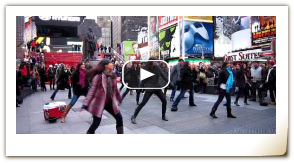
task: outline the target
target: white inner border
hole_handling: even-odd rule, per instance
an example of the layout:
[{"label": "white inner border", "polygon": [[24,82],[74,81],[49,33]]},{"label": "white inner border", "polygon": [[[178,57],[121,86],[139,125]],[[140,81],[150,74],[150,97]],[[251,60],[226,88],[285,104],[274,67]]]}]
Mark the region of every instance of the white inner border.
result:
[{"label": "white inner border", "polygon": [[[8,6],[6,9],[6,155],[9,156],[243,156],[280,155],[285,153],[287,148],[288,120],[288,6],[282,6],[178,6],[88,6],[73,6],[69,7],[61,6],[23,6]],[[131,15],[135,16],[174,15],[182,16],[187,15],[208,16],[206,15],[233,16],[277,16],[277,42],[276,46],[277,52],[277,93],[276,134],[247,134],[230,135],[220,134],[196,134],[178,135],[174,134],[168,135],[76,135],[52,135],[16,134],[16,113],[14,108],[15,100],[15,85],[16,77],[15,73],[16,31],[16,16],[36,15],[45,16],[50,16],[54,15],[59,16],[91,16],[95,14],[101,16],[127,16]],[[210,108],[207,108],[209,114]]]}]

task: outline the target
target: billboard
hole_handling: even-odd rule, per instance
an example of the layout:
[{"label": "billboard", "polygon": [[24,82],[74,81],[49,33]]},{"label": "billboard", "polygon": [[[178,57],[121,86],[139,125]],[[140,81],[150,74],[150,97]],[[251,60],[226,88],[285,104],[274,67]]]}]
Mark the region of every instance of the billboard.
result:
[{"label": "billboard", "polygon": [[[203,51],[205,57],[209,56],[213,56],[214,52],[213,28],[213,24],[209,23],[198,22],[192,21],[184,21],[184,40],[185,56],[201,56]],[[181,30],[179,31],[182,31],[182,26],[181,24],[180,26]],[[182,37],[182,32],[181,33],[181,39]]]},{"label": "billboard", "polygon": [[177,23],[178,19],[178,16],[158,16],[159,28],[160,29],[166,28],[167,27],[173,24]]},{"label": "billboard", "polygon": [[215,19],[214,41],[214,56],[217,57],[222,57],[232,51],[232,39],[231,41],[232,34],[234,30],[233,20],[233,17],[231,16],[216,16]]},{"label": "billboard", "polygon": [[137,53],[138,45],[136,41],[124,41],[122,44],[122,50],[123,48],[122,54],[124,55],[124,59],[127,60],[129,60],[129,55],[133,56],[136,55],[137,55]]},{"label": "billboard", "polygon": [[38,25],[43,25],[60,26],[76,26],[80,25],[83,21],[85,17],[86,16],[34,16],[33,19],[38,27]]},{"label": "billboard", "polygon": [[150,52],[150,56],[154,56],[159,58],[159,24],[157,16],[150,16],[149,18],[150,22],[149,27],[149,44]]},{"label": "billboard", "polygon": [[[250,17],[248,16],[236,16],[232,17],[232,26],[233,30],[232,37],[232,49],[233,51],[236,50],[246,49],[251,47],[251,38],[250,21]],[[240,39],[241,38],[243,39]]]},{"label": "billboard", "polygon": [[[184,19],[190,21],[205,22],[209,23],[213,23],[213,16],[184,16]],[[180,20],[182,20],[182,16],[180,16]]]},{"label": "billboard", "polygon": [[159,32],[159,36],[160,54],[160,59],[163,60],[167,58],[178,57],[180,56],[179,49],[179,32],[177,24],[166,29]]},{"label": "billboard", "polygon": [[276,36],[276,16],[252,16],[251,18],[251,22],[252,40],[252,46],[264,44],[271,43],[272,39],[272,38]]}]

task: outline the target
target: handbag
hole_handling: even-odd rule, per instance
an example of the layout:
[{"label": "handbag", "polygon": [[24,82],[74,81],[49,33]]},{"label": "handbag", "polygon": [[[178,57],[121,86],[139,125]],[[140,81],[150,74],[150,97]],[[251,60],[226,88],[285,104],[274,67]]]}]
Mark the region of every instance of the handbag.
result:
[{"label": "handbag", "polygon": [[203,79],[207,78],[206,77],[205,73],[201,72],[200,71],[199,78]]}]

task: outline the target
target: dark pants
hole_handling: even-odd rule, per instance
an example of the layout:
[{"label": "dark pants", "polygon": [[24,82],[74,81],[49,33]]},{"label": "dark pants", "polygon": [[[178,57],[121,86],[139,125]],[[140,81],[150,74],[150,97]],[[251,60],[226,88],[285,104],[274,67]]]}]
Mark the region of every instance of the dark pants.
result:
[{"label": "dark pants", "polygon": [[256,101],[256,89],[258,92],[258,96],[260,101],[262,98],[262,93],[261,89],[259,89],[260,86],[262,82],[258,81],[256,82],[252,82],[252,99],[255,99]]},{"label": "dark pants", "polygon": [[41,79],[41,89],[42,87],[45,92],[47,90],[45,84],[45,79]]},{"label": "dark pants", "polygon": [[[59,89],[57,88],[53,93],[51,96],[51,98],[53,101]],[[69,88],[68,97],[69,98],[71,98],[71,88],[69,86],[68,90]]]},{"label": "dark pants", "polygon": [[206,79],[200,79],[199,82],[200,80],[199,85],[199,92],[201,93],[205,93],[206,91],[206,83],[204,83],[204,80]]},{"label": "dark pants", "polygon": [[166,107],[167,103],[166,99],[162,91],[163,90],[157,89],[159,90],[146,90],[144,95],[143,100],[138,106],[135,111],[134,116],[137,117],[137,116],[141,110],[149,100],[150,98],[153,94],[157,95],[160,100],[161,100],[162,104],[162,115],[165,115],[166,111]]},{"label": "dark pants", "polygon": [[215,113],[218,107],[223,100],[224,97],[226,97],[227,105],[226,104],[227,110],[227,114],[230,115],[231,115],[231,97],[230,93],[227,93],[226,90],[222,89],[220,89],[218,98],[216,102],[213,107],[211,112],[214,113]]},{"label": "dark pants", "polygon": [[271,87],[269,88],[270,94],[270,98],[272,102],[276,102],[276,87]]},{"label": "dark pants", "polygon": [[244,88],[240,87],[238,87],[239,89],[237,93],[236,100],[235,98],[235,103],[238,103],[238,101],[241,95],[243,94],[244,96],[244,103],[247,103],[247,100],[249,92],[249,87],[246,85]]},{"label": "dark pants", "polygon": [[[184,94],[188,91],[186,90],[181,90],[180,94],[178,95],[176,99],[172,105],[172,107],[177,107],[179,103],[184,96]],[[194,88],[192,85],[191,88],[189,91],[189,105],[193,105],[194,103]]]},{"label": "dark pants", "polygon": [[31,83],[32,90],[36,92],[37,90],[37,79],[33,79],[32,78]]},{"label": "dark pants", "polygon": [[123,88],[124,86],[123,82],[119,90],[121,91]]},{"label": "dark pants", "polygon": [[[136,101],[139,102],[141,90],[140,89],[136,89]],[[122,101],[125,97],[128,93],[129,93],[130,89],[127,88],[125,92],[124,92],[122,96]]]},{"label": "dark pants", "polygon": [[[50,89],[56,89],[54,88],[55,84],[55,79],[53,78],[49,78],[50,85]],[[53,88],[52,86],[53,84]]]},{"label": "dark pants", "polygon": [[[113,116],[116,120],[116,127],[120,127],[123,126],[123,120],[122,116],[120,112],[116,114],[114,112],[112,106],[112,102],[108,102],[105,106],[104,109]],[[99,126],[101,121],[101,118],[99,117],[93,116],[93,121],[91,125],[88,130],[88,133],[93,134],[94,134],[96,130]]]}]

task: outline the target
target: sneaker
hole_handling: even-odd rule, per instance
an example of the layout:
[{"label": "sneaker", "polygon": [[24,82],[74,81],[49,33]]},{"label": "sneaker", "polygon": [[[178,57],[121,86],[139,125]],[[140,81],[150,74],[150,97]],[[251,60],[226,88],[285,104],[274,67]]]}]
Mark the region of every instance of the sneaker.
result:
[{"label": "sneaker", "polygon": [[173,107],[172,106],[171,111],[177,111],[179,109],[177,107]]}]

